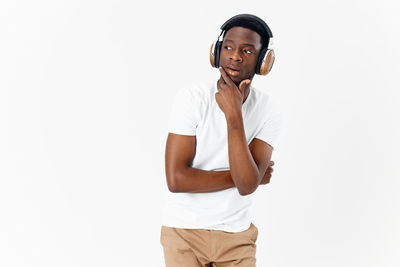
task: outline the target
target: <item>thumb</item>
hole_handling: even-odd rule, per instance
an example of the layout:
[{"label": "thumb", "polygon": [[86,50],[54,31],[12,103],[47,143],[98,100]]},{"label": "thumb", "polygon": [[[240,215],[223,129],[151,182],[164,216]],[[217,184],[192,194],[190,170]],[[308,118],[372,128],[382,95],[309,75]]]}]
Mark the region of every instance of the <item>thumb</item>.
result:
[{"label": "thumb", "polygon": [[243,80],[239,85],[239,88],[241,92],[244,92],[244,89],[250,84],[250,80],[249,79],[245,79],[247,80]]}]

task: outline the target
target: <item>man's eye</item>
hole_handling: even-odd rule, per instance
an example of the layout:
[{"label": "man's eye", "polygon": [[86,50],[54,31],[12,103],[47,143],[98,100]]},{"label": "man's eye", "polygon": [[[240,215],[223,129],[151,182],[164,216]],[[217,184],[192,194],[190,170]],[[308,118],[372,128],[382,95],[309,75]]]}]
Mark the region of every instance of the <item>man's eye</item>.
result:
[{"label": "man's eye", "polygon": [[246,49],[243,51],[247,54],[251,54],[254,53],[250,50]]},{"label": "man's eye", "polygon": [[229,50],[233,49],[229,46],[225,46],[225,49]]}]

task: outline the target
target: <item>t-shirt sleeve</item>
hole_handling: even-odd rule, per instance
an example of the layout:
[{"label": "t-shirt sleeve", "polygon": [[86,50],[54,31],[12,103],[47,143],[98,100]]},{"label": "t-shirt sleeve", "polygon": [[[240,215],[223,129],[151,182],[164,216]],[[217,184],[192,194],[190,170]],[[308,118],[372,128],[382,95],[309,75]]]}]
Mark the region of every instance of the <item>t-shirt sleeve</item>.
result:
[{"label": "t-shirt sleeve", "polygon": [[185,135],[189,135],[193,136],[196,135],[196,129],[198,124],[199,118],[199,100],[194,90],[184,88],[180,89],[173,99],[171,108],[169,116],[168,127],[168,132],[178,134]]},{"label": "t-shirt sleeve", "polygon": [[278,143],[278,140],[282,129],[283,123],[283,114],[281,110],[277,105],[275,102],[270,102],[267,114],[262,127],[261,129],[255,137],[256,138],[262,140],[272,146],[275,150]]}]

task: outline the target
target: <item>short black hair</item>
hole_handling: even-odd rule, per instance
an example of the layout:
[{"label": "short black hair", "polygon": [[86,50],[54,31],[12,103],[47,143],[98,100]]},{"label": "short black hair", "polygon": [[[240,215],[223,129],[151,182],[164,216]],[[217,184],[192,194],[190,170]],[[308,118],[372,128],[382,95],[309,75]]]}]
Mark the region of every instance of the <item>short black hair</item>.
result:
[{"label": "short black hair", "polygon": [[264,47],[268,47],[269,41],[269,36],[263,25],[258,21],[254,19],[250,18],[246,18],[240,17],[242,18],[238,18],[234,19],[227,25],[223,34],[223,38],[224,38],[226,33],[232,28],[236,26],[238,26],[252,30],[258,33],[260,36],[262,40],[262,50]]}]

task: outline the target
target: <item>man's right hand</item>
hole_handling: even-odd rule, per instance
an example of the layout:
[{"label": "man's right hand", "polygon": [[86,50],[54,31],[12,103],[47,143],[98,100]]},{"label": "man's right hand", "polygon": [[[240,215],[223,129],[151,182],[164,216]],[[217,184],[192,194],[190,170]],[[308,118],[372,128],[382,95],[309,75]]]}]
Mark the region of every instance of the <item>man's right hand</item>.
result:
[{"label": "man's right hand", "polygon": [[262,184],[268,184],[270,181],[272,174],[273,170],[272,166],[274,166],[274,161],[271,160],[269,163],[269,165],[263,177],[261,182],[259,183]]}]

